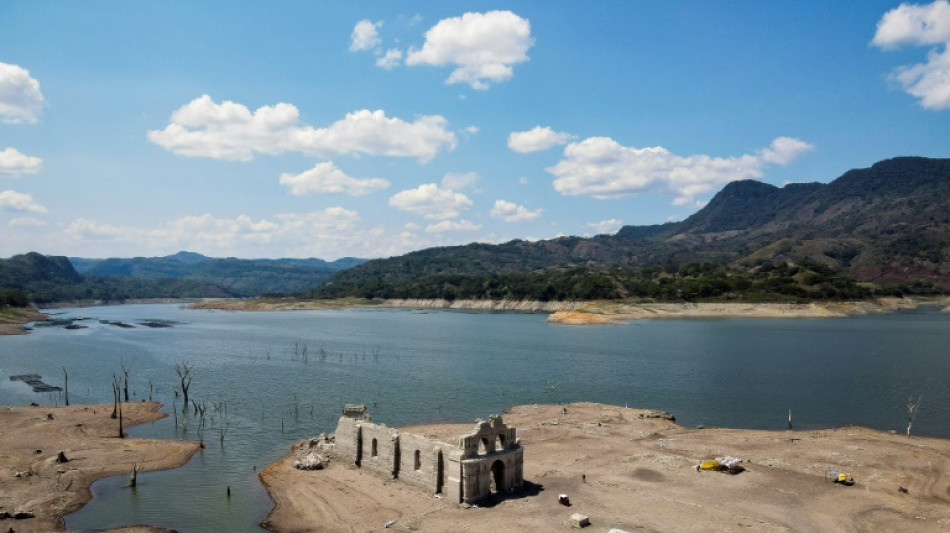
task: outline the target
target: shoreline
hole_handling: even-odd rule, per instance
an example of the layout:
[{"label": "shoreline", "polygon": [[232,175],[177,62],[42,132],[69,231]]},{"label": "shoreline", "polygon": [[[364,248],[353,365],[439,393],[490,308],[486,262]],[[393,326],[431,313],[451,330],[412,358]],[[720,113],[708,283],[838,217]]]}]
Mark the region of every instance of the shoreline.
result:
[{"label": "shoreline", "polygon": [[[561,405],[529,405],[513,407],[503,415],[507,426],[516,428],[524,450],[524,479],[528,490],[471,508],[441,499],[412,486],[333,460],[322,470],[303,471],[293,468],[294,452],[265,468],[258,475],[276,506],[261,525],[273,531],[368,531],[385,527],[400,531],[549,531],[570,528],[569,518],[574,512],[588,516],[595,530],[650,531],[748,530],[765,531],[946,531],[950,524],[950,440],[906,435],[853,426],[805,431],[688,428],[674,423],[665,412],[589,403]],[[745,471],[735,475],[695,470],[700,461],[729,455],[741,458]],[[433,424],[398,428],[408,433],[443,436],[465,434],[472,424]],[[851,487],[832,483],[826,475],[829,467],[852,475],[857,483]],[[568,494],[571,507],[558,504],[558,494]]]},{"label": "shoreline", "polygon": [[25,325],[31,322],[43,320],[48,320],[50,317],[31,307],[25,308],[18,308],[4,307],[0,309],[0,335],[24,335],[29,333],[29,330],[23,328]]},{"label": "shoreline", "polygon": [[190,305],[189,309],[237,311],[286,311],[367,308],[392,308],[466,310],[497,312],[548,313],[548,322],[569,325],[600,324],[621,324],[634,320],[664,318],[804,318],[839,317],[868,314],[887,313],[917,308],[922,305],[941,305],[944,312],[950,312],[950,300],[946,297],[928,298],[882,298],[871,300],[838,302],[780,303],[748,303],[738,302],[666,303],[615,301],[542,302],[538,301],[414,299],[388,300],[361,300],[357,299],[327,300],[255,299],[239,300],[207,300]]},{"label": "shoreline", "polygon": [[[97,480],[117,475],[128,475],[134,462],[141,473],[184,466],[199,449],[198,442],[158,439],[116,438],[117,421],[110,418],[112,404],[93,404],[56,407],[35,405],[23,407],[0,407],[0,473],[3,477],[0,493],[0,512],[33,514],[32,518],[0,520],[0,529],[12,528],[19,533],[32,532],[65,531],[63,518],[92,500],[91,485]],[[168,416],[158,411],[161,406],[159,402],[129,402],[123,404],[124,428],[163,419]],[[123,532],[155,532],[166,530],[145,525],[129,525],[106,531]],[[62,463],[56,460],[61,450],[69,461]]]}]

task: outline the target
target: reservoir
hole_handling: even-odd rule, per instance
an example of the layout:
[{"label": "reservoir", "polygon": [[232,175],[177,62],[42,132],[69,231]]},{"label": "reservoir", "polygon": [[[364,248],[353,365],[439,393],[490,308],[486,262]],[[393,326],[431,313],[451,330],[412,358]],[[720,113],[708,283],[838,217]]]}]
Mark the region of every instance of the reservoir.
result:
[{"label": "reservoir", "polygon": [[[69,529],[96,529],[143,522],[184,531],[254,531],[272,506],[255,472],[286,454],[294,441],[334,430],[342,403],[365,403],[376,421],[392,426],[438,421],[469,422],[518,404],[588,401],[669,411],[680,424],[785,430],[790,408],[795,429],[813,429],[851,424],[904,431],[908,398],[922,398],[913,433],[950,438],[950,315],[931,307],[885,315],[813,319],[664,319],[620,325],[563,326],[545,323],[546,315],[399,309],[358,309],[287,312],[233,312],[184,309],[176,304],[111,306],[51,311],[59,318],[81,318],[82,329],[38,328],[28,336],[0,337],[0,404],[63,403],[62,392],[34,392],[25,382],[8,380],[12,375],[39,374],[47,385],[63,386],[63,368],[68,372],[70,404],[112,402],[112,378],[128,368],[131,402],[154,398],[178,416],[128,430],[131,436],[198,439],[200,430],[207,447],[182,469],[139,475],[137,489],[126,489],[127,475],[94,483],[92,503],[65,519]],[[187,362],[194,368],[189,397],[207,406],[203,425],[191,406],[183,414],[175,365]]]}]

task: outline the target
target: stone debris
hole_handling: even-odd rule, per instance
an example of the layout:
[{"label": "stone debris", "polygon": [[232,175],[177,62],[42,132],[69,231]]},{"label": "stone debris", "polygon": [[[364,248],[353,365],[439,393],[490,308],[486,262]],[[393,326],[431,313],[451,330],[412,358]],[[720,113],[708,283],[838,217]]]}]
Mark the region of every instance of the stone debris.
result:
[{"label": "stone debris", "polygon": [[583,528],[591,525],[590,521],[588,516],[579,513],[575,513],[570,516],[570,522],[573,527],[578,528]]},{"label": "stone debris", "polygon": [[333,446],[333,440],[329,438],[323,433],[319,437],[310,439],[303,440],[294,446],[295,460],[293,464],[294,468],[301,470],[320,470],[328,466],[330,453]]}]

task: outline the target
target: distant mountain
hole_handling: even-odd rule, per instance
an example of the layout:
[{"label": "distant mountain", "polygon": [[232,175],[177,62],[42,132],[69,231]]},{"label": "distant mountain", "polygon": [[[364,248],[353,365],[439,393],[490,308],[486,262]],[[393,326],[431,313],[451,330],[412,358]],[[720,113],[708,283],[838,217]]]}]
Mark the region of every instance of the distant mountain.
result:
[{"label": "distant mountain", "polygon": [[40,304],[56,302],[83,301],[120,301],[136,298],[171,298],[226,297],[234,295],[219,286],[198,280],[177,280],[168,278],[147,280],[115,276],[82,275],[77,272],[66,257],[45,256],[35,252],[14,256],[6,260],[0,259],[0,291],[14,291],[24,294],[32,302]]},{"label": "distant mountain", "polygon": [[212,258],[193,252],[182,251],[165,257],[148,257],[97,259],[90,259],[74,257],[68,259],[79,273],[106,276],[128,276],[141,279],[186,279],[215,284],[235,296],[247,297],[268,294],[288,294],[301,291],[323,282],[336,272],[366,262],[362,259],[344,258],[331,262],[313,258],[301,259],[260,259]]},{"label": "distant mountain", "polygon": [[[392,258],[373,260],[336,274],[310,294],[319,296],[414,294],[429,297],[456,293],[463,283],[469,296],[484,297],[493,292],[492,283],[531,284],[530,295],[542,290],[551,277],[563,280],[565,270],[571,270],[574,288],[562,294],[578,294],[582,278],[602,277],[601,288],[593,293],[620,296],[630,295],[630,278],[638,273],[616,273],[603,277],[610,269],[641,269],[658,266],[675,273],[678,266],[694,263],[721,266],[723,276],[753,275],[777,266],[810,265],[808,272],[826,281],[830,292],[834,285],[832,274],[864,282],[899,285],[921,290],[950,290],[950,159],[903,157],[882,161],[868,168],[849,171],[830,183],[789,184],[781,188],[755,181],[736,181],[725,186],[704,208],[682,222],[648,226],[625,226],[615,235],[601,235],[589,238],[567,237],[535,242],[515,241],[497,245],[475,244],[427,249]],[[805,278],[800,270],[786,274]],[[653,283],[663,276],[651,274]],[[798,279],[799,288],[809,285]]]}]

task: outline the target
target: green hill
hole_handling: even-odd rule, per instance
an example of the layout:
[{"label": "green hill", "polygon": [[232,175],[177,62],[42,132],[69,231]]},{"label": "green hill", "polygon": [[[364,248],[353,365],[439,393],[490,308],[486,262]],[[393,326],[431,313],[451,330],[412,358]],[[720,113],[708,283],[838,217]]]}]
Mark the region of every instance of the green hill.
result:
[{"label": "green hill", "polygon": [[903,157],[879,162],[869,168],[849,171],[830,183],[791,184],[781,188],[755,181],[739,181],[728,184],[702,209],[682,222],[650,226],[626,226],[616,234],[588,238],[570,237],[534,242],[517,240],[497,245],[476,244],[428,249],[392,258],[374,260],[334,275],[326,283],[307,292],[309,296],[518,298],[563,299],[637,296],[675,298],[718,297],[782,297],[847,298],[898,292],[942,292],[950,290],[950,159]]}]

